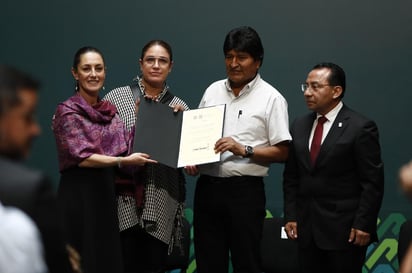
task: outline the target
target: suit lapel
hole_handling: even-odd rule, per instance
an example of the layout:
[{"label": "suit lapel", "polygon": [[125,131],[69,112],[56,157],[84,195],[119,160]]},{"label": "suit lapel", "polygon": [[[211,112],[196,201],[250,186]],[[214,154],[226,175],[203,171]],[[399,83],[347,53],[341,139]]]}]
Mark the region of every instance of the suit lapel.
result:
[{"label": "suit lapel", "polygon": [[321,146],[317,160],[316,165],[322,164],[323,160],[327,160],[328,154],[333,148],[338,140],[342,135],[345,131],[347,127],[349,124],[350,117],[348,114],[348,110],[344,105],[342,108],[335,119],[328,133]]}]

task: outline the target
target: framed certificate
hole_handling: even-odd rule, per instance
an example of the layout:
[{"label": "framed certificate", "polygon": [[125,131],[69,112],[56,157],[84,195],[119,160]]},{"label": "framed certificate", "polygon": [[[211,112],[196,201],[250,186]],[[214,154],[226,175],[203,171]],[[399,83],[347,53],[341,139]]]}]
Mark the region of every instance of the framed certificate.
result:
[{"label": "framed certificate", "polygon": [[220,160],[220,154],[214,153],[214,146],[217,140],[221,138],[223,133],[225,110],[225,105],[219,105],[174,113],[172,108],[164,104],[146,100],[141,100],[137,117],[133,149],[134,152],[143,152],[149,154],[151,158],[161,163],[174,168],[216,162]]}]

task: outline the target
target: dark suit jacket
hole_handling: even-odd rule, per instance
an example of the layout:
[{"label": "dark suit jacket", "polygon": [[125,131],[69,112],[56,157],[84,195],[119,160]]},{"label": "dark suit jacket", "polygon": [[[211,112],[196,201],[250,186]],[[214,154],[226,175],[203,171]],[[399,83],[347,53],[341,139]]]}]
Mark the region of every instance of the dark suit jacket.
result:
[{"label": "dark suit jacket", "polygon": [[370,233],[372,241],[377,241],[376,228],[378,215],[383,197],[384,181],[383,163],[381,158],[378,129],[374,122],[353,111],[344,105],[338,114],[321,147],[316,164],[312,167],[310,162],[309,145],[310,134],[316,114],[312,113],[295,120],[291,127],[291,134],[293,139],[290,146],[289,157],[285,165],[284,176],[284,205],[285,221],[297,221],[299,245],[305,246],[312,237],[319,247],[325,249],[343,249],[349,246],[348,240],[351,227]]},{"label": "dark suit jacket", "polygon": [[50,273],[70,272],[68,257],[62,235],[61,223],[58,217],[55,195],[50,181],[41,173],[27,168],[14,161],[10,161],[0,156],[0,199],[3,205],[17,207],[23,211],[34,220],[41,234],[45,253],[46,263]]}]

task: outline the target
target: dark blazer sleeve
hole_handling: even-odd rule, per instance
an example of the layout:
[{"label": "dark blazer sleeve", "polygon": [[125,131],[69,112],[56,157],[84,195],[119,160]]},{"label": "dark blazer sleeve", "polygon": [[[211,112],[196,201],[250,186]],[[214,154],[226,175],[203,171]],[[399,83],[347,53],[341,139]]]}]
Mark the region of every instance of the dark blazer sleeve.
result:
[{"label": "dark blazer sleeve", "polygon": [[370,121],[365,122],[355,141],[356,163],[358,167],[359,179],[362,191],[357,212],[354,220],[353,227],[365,231],[374,233],[376,229],[376,223],[383,198],[384,188],[384,167],[381,158],[381,151],[379,141],[379,133],[375,122],[368,120]]},{"label": "dark blazer sleeve", "polygon": [[[286,223],[292,221],[296,221],[296,206],[297,196],[299,184],[299,172],[297,162],[296,150],[295,149],[294,141],[293,138],[289,146],[289,153],[288,158],[285,164],[283,175],[283,187],[284,209],[284,218]],[[296,121],[294,121],[291,126],[291,135],[293,130],[296,125]]]}]

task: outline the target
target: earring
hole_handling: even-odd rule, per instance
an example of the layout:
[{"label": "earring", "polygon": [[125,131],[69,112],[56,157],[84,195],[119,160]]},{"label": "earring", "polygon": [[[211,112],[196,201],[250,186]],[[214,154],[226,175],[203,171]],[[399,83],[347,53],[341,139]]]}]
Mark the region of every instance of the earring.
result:
[{"label": "earring", "polygon": [[79,89],[78,82],[76,79],[75,86],[75,91],[78,91]]},{"label": "earring", "polygon": [[102,86],[102,90],[104,91],[105,90],[105,86]]}]

